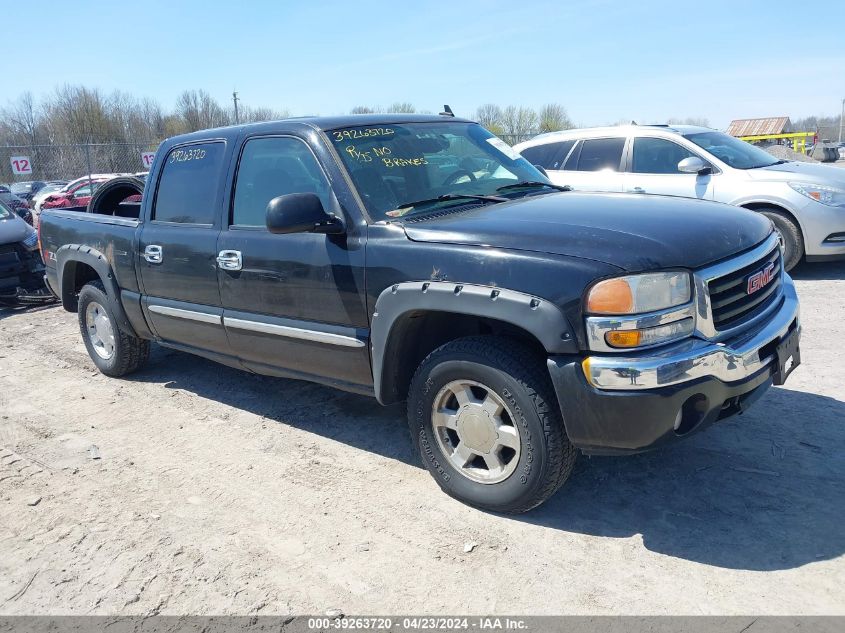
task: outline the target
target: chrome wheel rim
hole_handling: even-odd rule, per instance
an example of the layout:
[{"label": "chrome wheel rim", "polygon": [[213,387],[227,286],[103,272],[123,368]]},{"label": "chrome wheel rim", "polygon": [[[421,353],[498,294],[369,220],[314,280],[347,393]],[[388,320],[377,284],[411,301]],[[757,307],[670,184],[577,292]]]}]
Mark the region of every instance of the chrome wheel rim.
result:
[{"label": "chrome wheel rim", "polygon": [[500,483],[512,475],[518,464],[521,452],[521,440],[511,412],[505,403],[492,389],[478,382],[466,380],[456,380],[445,385],[435,397],[432,409],[432,422],[438,445],[455,470],[472,481],[484,484]]},{"label": "chrome wheel rim", "polygon": [[115,346],[115,340],[114,329],[109,317],[102,305],[96,302],[90,302],[86,308],[85,317],[85,324],[92,347],[95,353],[101,358],[108,361],[114,354]]}]

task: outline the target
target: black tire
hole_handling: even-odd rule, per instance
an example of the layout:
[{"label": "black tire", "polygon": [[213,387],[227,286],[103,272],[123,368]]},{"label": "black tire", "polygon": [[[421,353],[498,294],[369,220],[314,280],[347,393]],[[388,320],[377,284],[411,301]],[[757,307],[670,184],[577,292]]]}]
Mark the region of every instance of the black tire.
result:
[{"label": "black tire", "polygon": [[800,262],[804,255],[804,241],[800,228],[795,222],[790,215],[783,211],[773,208],[765,208],[758,211],[771,220],[782,237],[784,245],[784,264],[786,271],[791,270]]},{"label": "black tire", "polygon": [[[102,282],[94,281],[85,285],[79,294],[78,315],[81,334],[90,357],[101,373],[111,377],[120,377],[135,372],[147,361],[150,350],[150,342],[122,332],[117,325],[117,320],[111,307],[110,302]],[[86,323],[86,315],[90,306],[95,305],[102,309],[102,314],[110,323],[113,334],[113,352],[106,358],[96,351],[92,336]]]},{"label": "black tire", "polygon": [[[462,502],[489,511],[508,513],[522,513],[536,507],[555,493],[569,477],[576,460],[577,452],[567,438],[553,387],[542,358],[516,342],[506,339],[480,336],[464,338],[445,344],[428,355],[418,368],[411,382],[408,400],[408,418],[412,439],[417,445],[425,465],[443,491]],[[497,483],[478,483],[458,470],[444,451],[437,438],[432,413],[436,398],[445,386],[459,380],[481,383],[505,403],[513,426],[518,429],[521,445],[515,470],[505,479]]]},{"label": "black tire", "polygon": [[144,181],[136,177],[129,176],[113,178],[100,185],[91,197],[86,209],[87,213],[93,213],[109,215],[116,215],[121,202],[130,196],[143,194],[145,185]]}]

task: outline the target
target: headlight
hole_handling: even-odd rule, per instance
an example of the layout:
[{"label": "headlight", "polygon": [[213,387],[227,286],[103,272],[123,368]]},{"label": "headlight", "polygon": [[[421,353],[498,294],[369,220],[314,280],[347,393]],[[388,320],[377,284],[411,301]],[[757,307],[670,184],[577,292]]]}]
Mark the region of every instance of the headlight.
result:
[{"label": "headlight", "polygon": [[836,206],[845,207],[845,189],[840,188],[827,185],[802,183],[803,182],[790,182],[789,185],[792,189],[801,194],[816,201],[829,206]]},{"label": "headlight", "polygon": [[673,271],[670,272],[651,273],[612,278],[597,283],[589,291],[586,301],[586,312],[593,314],[619,315],[648,313],[684,304],[691,300],[690,274],[686,272]]},{"label": "headlight", "polygon": [[29,250],[35,250],[38,245],[38,239],[37,232],[33,230],[22,240],[22,244]]},{"label": "headlight", "polygon": [[695,312],[692,302],[691,274],[682,270],[617,277],[597,282],[588,292],[586,298],[586,329],[590,350],[612,352],[654,346],[682,339],[692,335],[695,329]]}]

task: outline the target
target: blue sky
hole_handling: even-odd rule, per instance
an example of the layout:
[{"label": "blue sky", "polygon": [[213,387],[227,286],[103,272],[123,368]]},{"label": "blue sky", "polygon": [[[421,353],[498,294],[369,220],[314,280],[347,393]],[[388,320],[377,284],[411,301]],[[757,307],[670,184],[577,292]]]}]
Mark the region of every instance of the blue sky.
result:
[{"label": "blue sky", "polygon": [[[20,53],[6,41],[0,63],[0,75],[5,79],[0,104],[27,89],[40,96],[62,83],[82,84],[155,98],[169,108],[183,89],[203,88],[222,101],[236,88],[244,104],[290,110],[294,114],[337,114],[360,104],[385,105],[402,100],[434,112],[448,102],[457,114],[471,116],[479,104],[490,102],[537,107],[547,102],[564,103],[576,125],[600,125],[626,119],[658,123],[669,117],[703,116],[720,128],[736,117],[837,115],[845,92],[844,1],[806,2],[723,0],[696,2],[555,0],[551,2],[476,0],[380,2],[373,0],[290,2],[282,0],[141,0],[137,2],[81,0],[4,2],[3,22],[20,28]],[[832,24],[839,32],[823,48],[813,33]],[[790,41],[797,32],[805,41]]]}]

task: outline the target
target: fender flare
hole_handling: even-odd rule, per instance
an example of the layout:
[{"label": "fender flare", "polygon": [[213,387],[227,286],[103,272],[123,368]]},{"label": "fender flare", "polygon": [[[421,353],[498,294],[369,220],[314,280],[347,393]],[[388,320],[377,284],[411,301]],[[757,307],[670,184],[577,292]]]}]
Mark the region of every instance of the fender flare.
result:
[{"label": "fender flare", "polygon": [[111,266],[106,255],[93,248],[78,244],[67,244],[60,247],[56,253],[57,278],[59,289],[59,297],[65,310],[75,312],[78,308],[78,298],[74,286],[76,265],[81,263],[90,266],[97,274],[105,287],[110,306],[116,317],[117,324],[121,331],[134,337],[138,336],[129,321],[120,299],[120,289],[112,273]]},{"label": "fender flare", "polygon": [[490,286],[440,281],[416,281],[395,284],[382,291],[377,299],[371,323],[370,337],[375,395],[380,402],[385,402],[384,383],[385,359],[392,330],[398,319],[410,312],[422,311],[455,313],[491,318],[514,325],[532,334],[542,345],[549,354],[572,354],[578,352],[575,332],[567,318],[557,305],[543,298],[512,290]]}]

